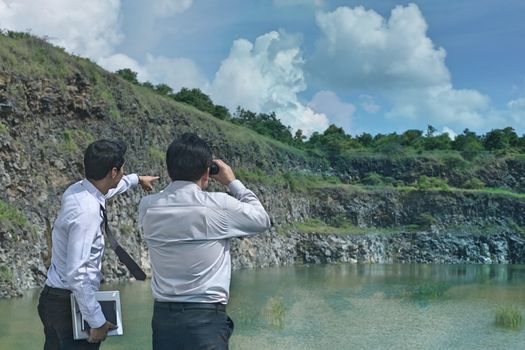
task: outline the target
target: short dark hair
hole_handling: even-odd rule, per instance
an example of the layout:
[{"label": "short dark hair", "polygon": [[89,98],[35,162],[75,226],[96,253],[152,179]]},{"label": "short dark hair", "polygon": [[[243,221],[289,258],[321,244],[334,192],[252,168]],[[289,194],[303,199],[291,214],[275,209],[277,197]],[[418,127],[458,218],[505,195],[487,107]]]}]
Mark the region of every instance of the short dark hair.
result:
[{"label": "short dark hair", "polygon": [[212,163],[212,152],[210,147],[206,141],[202,139],[194,133],[185,133],[173,141],[168,148],[166,154],[166,162],[169,175],[172,181],[180,180],[189,181],[197,181],[203,176]]},{"label": "short dark hair", "polygon": [[104,139],[102,140],[98,140],[90,144],[85,151],[84,158],[85,176],[87,179],[100,180],[104,178],[115,166],[119,171],[125,161],[124,157],[127,147],[123,141],[113,141]]}]

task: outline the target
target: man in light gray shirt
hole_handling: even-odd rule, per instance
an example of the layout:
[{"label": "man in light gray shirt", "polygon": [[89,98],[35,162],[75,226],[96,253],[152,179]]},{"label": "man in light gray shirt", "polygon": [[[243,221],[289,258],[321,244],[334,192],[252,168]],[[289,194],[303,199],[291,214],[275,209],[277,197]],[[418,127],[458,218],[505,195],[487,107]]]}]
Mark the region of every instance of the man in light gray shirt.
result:
[{"label": "man in light gray shirt", "polygon": [[[231,168],[221,160],[212,160],[212,152],[206,142],[194,134],[186,133],[172,143],[167,150],[167,168],[172,181],[162,192],[142,198],[139,208],[139,222],[142,227],[149,250],[152,269],[152,289],[155,302],[152,322],[154,350],[171,349],[227,349],[229,339],[233,330],[233,323],[226,313],[226,306],[228,302],[231,271],[231,260],[229,246],[229,239],[263,232],[270,227],[270,218],[254,193],[246,188],[235,176]],[[222,184],[227,186],[233,197],[225,193],[215,192],[205,192],[210,176]],[[210,168],[218,167],[218,173],[210,175]]]}]

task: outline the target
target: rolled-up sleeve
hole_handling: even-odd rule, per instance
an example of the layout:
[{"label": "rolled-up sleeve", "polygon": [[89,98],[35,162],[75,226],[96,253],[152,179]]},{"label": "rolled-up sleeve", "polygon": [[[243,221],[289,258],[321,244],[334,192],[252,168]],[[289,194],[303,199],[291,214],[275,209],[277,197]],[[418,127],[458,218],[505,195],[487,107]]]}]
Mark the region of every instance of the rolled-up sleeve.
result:
[{"label": "rolled-up sleeve", "polygon": [[[100,236],[100,229],[101,219],[99,215],[94,212],[83,212],[71,220],[69,225],[67,249],[66,270],[65,280],[74,294],[83,317],[88,323],[90,327],[95,328],[101,327],[106,321],[101,309],[100,305],[95,298],[95,294],[97,287],[91,281],[89,272],[90,254],[102,254],[103,244],[98,247],[92,243],[97,239],[102,239]],[[99,249],[100,251],[93,251]]]},{"label": "rolled-up sleeve", "polygon": [[118,184],[116,188],[109,190],[105,197],[108,199],[114,196],[125,192],[129,189],[138,185],[139,181],[139,178],[137,174],[129,174],[131,175],[126,175],[122,177],[121,181]]}]

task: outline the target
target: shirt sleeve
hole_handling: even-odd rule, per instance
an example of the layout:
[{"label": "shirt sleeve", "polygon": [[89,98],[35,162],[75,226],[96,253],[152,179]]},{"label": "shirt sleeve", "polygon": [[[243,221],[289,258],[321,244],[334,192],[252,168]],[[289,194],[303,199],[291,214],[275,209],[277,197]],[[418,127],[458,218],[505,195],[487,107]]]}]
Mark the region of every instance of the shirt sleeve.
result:
[{"label": "shirt sleeve", "polygon": [[143,219],[146,213],[148,205],[147,203],[148,199],[148,197],[146,196],[141,199],[139,203],[139,207],[138,211],[139,213],[139,218],[138,222],[140,227],[143,227]]},{"label": "shirt sleeve", "polygon": [[234,180],[228,186],[230,191],[235,198],[226,195],[222,208],[216,211],[211,213],[207,220],[211,227],[208,233],[208,238],[211,239],[236,237],[252,235],[263,232],[270,228],[271,224],[270,219],[266,211],[255,194],[244,186],[240,180]]},{"label": "shirt sleeve", "polygon": [[[90,254],[102,253],[103,245],[100,241],[100,248],[93,244],[96,239],[102,239],[100,230],[101,218],[94,212],[84,212],[77,216],[69,223],[66,266],[66,274],[65,278],[68,285],[74,294],[83,317],[92,328],[100,328],[106,321],[101,309],[100,305],[95,298],[96,288],[92,282],[88,270],[90,259]],[[92,251],[97,249],[101,251]]]},{"label": "shirt sleeve", "polygon": [[109,190],[105,197],[108,199],[114,196],[125,192],[129,189],[138,185],[139,181],[139,178],[137,174],[131,174],[129,175],[125,175],[118,184],[116,188],[112,189]]}]

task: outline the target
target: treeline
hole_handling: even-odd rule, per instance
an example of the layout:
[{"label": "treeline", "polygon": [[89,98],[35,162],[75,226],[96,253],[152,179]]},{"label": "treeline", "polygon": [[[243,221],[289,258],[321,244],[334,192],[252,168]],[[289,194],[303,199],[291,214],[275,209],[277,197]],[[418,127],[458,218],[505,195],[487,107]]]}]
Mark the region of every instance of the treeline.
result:
[{"label": "treeline", "polygon": [[148,82],[140,83],[137,79],[137,74],[129,69],[121,69],[116,74],[134,84],[148,88],[159,94],[193,106],[220,119],[243,125],[261,134],[275,139],[283,143],[324,155],[332,159],[358,150],[394,155],[401,155],[408,152],[439,151],[455,150],[460,152],[465,159],[470,160],[485,152],[508,153],[525,153],[525,135],[519,136],[511,126],[501,129],[495,129],[483,135],[478,135],[474,132],[466,129],[452,140],[447,133],[439,134],[433,126],[429,125],[426,131],[414,129],[405,131],[401,134],[394,133],[372,135],[368,133],[354,136],[345,133],[343,129],[332,124],[323,133],[315,132],[307,139],[299,128],[293,135],[290,127],[283,124],[277,117],[275,113],[257,113],[238,107],[232,116],[226,107],[214,104],[210,97],[198,89],[191,89],[183,88],[176,93],[166,84],[153,85]]}]

